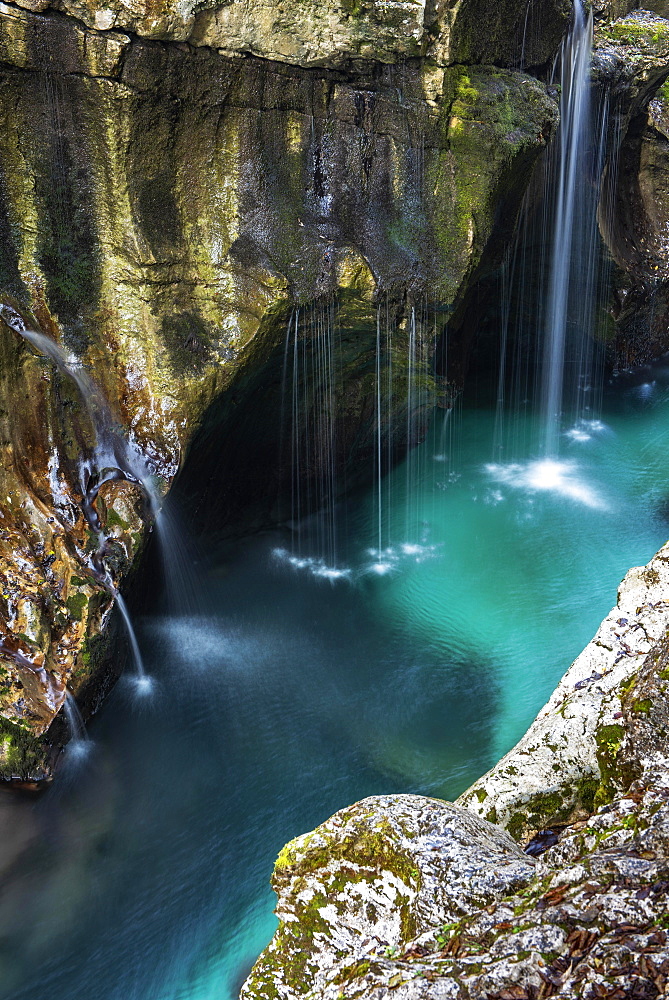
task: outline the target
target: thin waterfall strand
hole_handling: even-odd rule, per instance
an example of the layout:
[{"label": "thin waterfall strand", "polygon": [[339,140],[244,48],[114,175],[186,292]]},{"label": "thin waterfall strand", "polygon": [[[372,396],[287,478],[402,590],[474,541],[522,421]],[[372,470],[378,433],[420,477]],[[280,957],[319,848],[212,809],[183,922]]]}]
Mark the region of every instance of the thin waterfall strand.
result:
[{"label": "thin waterfall strand", "polygon": [[544,434],[543,451],[546,458],[557,455],[563,397],[565,350],[572,271],[572,244],[575,222],[577,169],[582,163],[590,116],[590,68],[593,30],[592,13],[586,18],[581,0],[575,0],[573,26],[563,45],[561,65],[561,117],[559,139],[560,154],[557,191],[557,201],[547,315],[542,401]]}]

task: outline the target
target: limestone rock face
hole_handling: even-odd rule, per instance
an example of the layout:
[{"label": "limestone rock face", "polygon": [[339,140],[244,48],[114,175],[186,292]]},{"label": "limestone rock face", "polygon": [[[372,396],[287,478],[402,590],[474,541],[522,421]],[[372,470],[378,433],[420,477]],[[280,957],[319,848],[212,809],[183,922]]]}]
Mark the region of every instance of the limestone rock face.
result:
[{"label": "limestone rock face", "polygon": [[[305,303],[333,313],[339,328],[347,330],[346,391],[338,394],[338,439],[365,447],[371,431],[370,352],[374,351],[378,303],[393,316],[396,351],[405,347],[425,297],[448,308],[495,240],[496,226],[515,214],[529,171],[553,131],[557,108],[540,82],[519,72],[491,67],[441,66],[421,58],[358,75],[223,55],[206,46],[141,39],[118,30],[119,23],[78,8],[80,21],[41,9],[0,8],[0,305],[56,344],[71,373],[81,371],[107,406],[110,421],[146,462],[158,494],[166,491],[211,401],[246,398],[271,361],[279,380],[287,328],[296,322],[301,340],[317,336]],[[135,560],[149,516],[145,494],[124,475],[97,488],[96,432],[75,378],[23,337],[15,323],[0,324],[3,469],[0,629],[0,715],[33,734],[42,733],[62,704],[66,685],[95,704],[100,692],[98,634],[107,622],[113,598],[92,571],[91,516],[107,538],[105,560],[115,587]],[[432,322],[418,331],[424,374],[423,407],[441,390],[429,373],[430,347],[441,332]],[[152,37],[185,37],[174,21],[151,5]],[[83,516],[84,498],[94,486],[94,510]],[[394,39],[413,37],[394,26]],[[122,23],[134,32],[139,26],[129,17]]]},{"label": "limestone rock face", "polygon": [[[624,221],[616,227],[627,271],[616,289],[617,353],[624,367],[642,364],[664,353],[667,349],[667,318],[669,314],[669,265],[667,261],[669,245],[669,103],[664,85],[649,103],[646,115],[641,116],[623,149],[619,166],[620,184],[619,206],[624,209]],[[632,239],[638,239],[638,248],[632,251]]]},{"label": "limestone rock face", "polygon": [[594,77],[608,94],[610,111],[609,160],[604,175],[600,208],[600,228],[619,270],[616,276],[612,313],[616,323],[616,335],[613,347],[616,362],[621,368],[648,362],[668,350],[667,319],[669,311],[667,256],[669,225],[669,201],[667,194],[666,78],[669,71],[669,27],[666,5],[659,3],[644,11],[637,11],[599,28],[594,58]]},{"label": "limestone rock face", "polygon": [[620,98],[620,105],[616,110],[617,115],[628,115],[628,120],[644,106],[666,76],[669,53],[669,21],[646,10],[640,10],[600,27],[597,31],[593,56],[593,76],[597,81],[606,85],[612,93]]},{"label": "limestone rock face", "polygon": [[524,737],[493,768],[461,796],[458,803],[507,828],[518,839],[528,839],[535,831],[588,814],[622,786],[615,760],[625,731],[622,708],[625,696],[639,669],[653,669],[656,642],[662,640],[669,625],[669,544],[645,566],[631,569],[620,585],[617,604],[603,622],[595,636],[570,667]]},{"label": "limestone rock face", "polygon": [[227,55],[246,53],[305,67],[337,67],[359,60],[394,63],[407,57],[427,57],[442,66],[457,63],[487,63],[530,66],[545,64],[552,56],[567,25],[571,10],[570,0],[544,0],[540,10],[517,0],[503,0],[491,6],[488,0],[439,0],[435,4],[422,0],[283,0],[274,4],[261,0],[230,0],[224,3],[194,0],[181,2],[138,0],[111,0],[103,6],[96,0],[21,0],[19,6],[34,12],[59,9],[80,20],[86,27],[104,32],[127,32],[146,38],[175,41],[214,48]]}]

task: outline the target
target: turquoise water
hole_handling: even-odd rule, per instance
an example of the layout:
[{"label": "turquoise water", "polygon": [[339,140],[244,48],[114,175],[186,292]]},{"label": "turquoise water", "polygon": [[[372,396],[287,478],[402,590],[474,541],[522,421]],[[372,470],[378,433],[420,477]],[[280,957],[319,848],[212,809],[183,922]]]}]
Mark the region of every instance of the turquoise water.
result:
[{"label": "turquoise water", "polygon": [[[92,747],[87,756],[68,759],[55,784],[37,801],[0,796],[0,996],[5,1000],[229,1000],[274,929],[268,878],[282,843],[366,794],[409,790],[454,798],[519,738],[562,674],[614,602],[617,584],[629,566],[647,561],[669,534],[669,370],[658,367],[610,388],[601,421],[566,429],[558,462],[543,466],[516,445],[492,464],[495,412],[465,403],[461,415],[438,412],[429,438],[406,466],[398,468],[382,486],[380,552],[377,491],[342,509],[337,565],[324,565],[306,541],[298,554],[284,533],[268,533],[211,551],[198,565],[197,616],[165,616],[159,604],[137,624],[146,668],[156,681],[151,698],[137,699],[122,681],[90,728]],[[538,433],[531,417],[507,418],[507,442],[531,441]]]}]

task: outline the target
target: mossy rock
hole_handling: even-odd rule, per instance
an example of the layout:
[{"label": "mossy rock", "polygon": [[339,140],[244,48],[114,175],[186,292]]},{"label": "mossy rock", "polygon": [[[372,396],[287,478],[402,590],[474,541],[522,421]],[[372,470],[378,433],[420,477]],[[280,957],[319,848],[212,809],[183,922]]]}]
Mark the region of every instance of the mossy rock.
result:
[{"label": "mossy rock", "polygon": [[24,781],[39,780],[45,777],[49,770],[48,762],[50,747],[44,739],[36,738],[25,728],[0,717],[0,780],[20,779]]}]

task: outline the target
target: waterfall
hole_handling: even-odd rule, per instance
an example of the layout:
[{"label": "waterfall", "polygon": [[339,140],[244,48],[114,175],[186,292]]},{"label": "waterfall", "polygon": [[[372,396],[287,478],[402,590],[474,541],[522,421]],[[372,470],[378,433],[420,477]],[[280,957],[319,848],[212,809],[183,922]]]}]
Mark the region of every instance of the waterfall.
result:
[{"label": "waterfall", "polygon": [[[152,684],[145,672],[137,639],[126,604],[116,588],[104,562],[106,539],[102,531],[94,503],[103,482],[120,477],[139,484],[148,500],[155,523],[159,522],[160,504],[144,457],[114,430],[112,417],[106,399],[86,373],[73,367],[63,349],[50,338],[40,332],[28,328],[17,311],[8,305],[0,303],[0,315],[6,324],[31,344],[42,354],[50,358],[61,372],[76,384],[95,433],[94,475],[84,462],[81,467],[82,511],[98,540],[98,548],[91,558],[91,568],[102,585],[114,596],[125,624],[134,660],[138,691],[146,691]],[[69,720],[74,711],[71,706],[65,710]]]},{"label": "waterfall", "polygon": [[281,421],[281,465],[288,454],[290,464],[291,522],[294,534],[293,554],[277,550],[281,557],[288,556],[293,565],[310,568],[315,575],[335,579],[342,575],[338,569],[338,530],[336,510],[339,493],[336,415],[337,397],[340,386],[340,362],[335,300],[323,298],[302,309],[295,307],[287,323],[282,384]]},{"label": "waterfall", "polygon": [[380,559],[383,547],[383,493],[382,430],[383,421],[382,416],[382,369],[381,346],[381,308],[380,304],[377,308],[375,380],[376,384],[375,400],[376,414],[376,451],[375,455],[376,465],[377,515],[378,553]]},{"label": "waterfall", "polygon": [[73,752],[75,756],[83,756],[89,750],[91,743],[84,722],[74,697],[69,691],[66,691],[63,709],[69,727],[71,739],[69,745],[69,750]]},{"label": "waterfall", "polygon": [[152,678],[146,674],[141,653],[132,622],[126,603],[120,593],[116,592],[116,603],[125,625],[133,659],[135,670],[135,675],[136,689],[138,693],[148,693],[151,689],[153,685]]},{"label": "waterfall", "polygon": [[[590,69],[593,27],[592,12],[586,17],[581,0],[575,0],[573,24],[561,50],[561,118],[558,138],[559,158],[557,169],[556,203],[547,310],[542,392],[543,452],[547,459],[557,454],[563,404],[567,335],[570,301],[577,293],[578,280],[576,272],[579,262],[575,247],[581,233],[582,218],[577,219],[579,204],[576,188],[588,183],[585,157],[591,122],[590,93]],[[587,331],[581,329],[580,336],[587,336]]]}]

